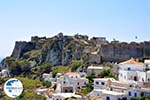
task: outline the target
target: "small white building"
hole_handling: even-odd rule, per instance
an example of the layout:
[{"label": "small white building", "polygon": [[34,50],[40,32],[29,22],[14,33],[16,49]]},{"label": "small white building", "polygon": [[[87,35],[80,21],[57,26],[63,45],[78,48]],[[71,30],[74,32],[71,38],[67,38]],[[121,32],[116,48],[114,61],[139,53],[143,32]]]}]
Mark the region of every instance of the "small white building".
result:
[{"label": "small white building", "polygon": [[145,61],[144,59],[144,63],[150,65],[150,59],[146,59]]},{"label": "small white building", "polygon": [[103,90],[102,93],[102,100],[127,100],[127,93],[118,92],[114,91]]},{"label": "small white building", "polygon": [[102,97],[102,100],[120,100],[124,98],[124,100],[129,100],[127,99],[128,97],[128,93],[126,92],[122,92],[112,91],[104,89],[95,89],[88,95],[91,97],[95,96],[99,96]]},{"label": "small white building", "polygon": [[147,69],[149,69],[150,71],[150,59],[146,59],[145,61],[144,59],[144,64],[146,65]]},{"label": "small white building", "polygon": [[129,99],[133,97],[137,97],[146,96],[150,96],[150,88],[129,88],[128,93],[128,99]]},{"label": "small white building", "polygon": [[87,75],[90,75],[94,73],[96,75],[98,75],[103,69],[103,67],[97,66],[89,66],[87,69]]},{"label": "small white building", "polygon": [[53,78],[51,73],[47,74],[49,73],[43,73],[42,77],[44,80],[45,81],[55,81],[55,79]]},{"label": "small white building", "polygon": [[135,59],[130,59],[130,60],[123,62],[119,64],[119,81],[126,82],[134,83],[132,82],[136,81],[134,82],[143,82],[147,81],[147,74],[145,70],[146,67],[145,64],[134,60]]},{"label": "small white building", "polygon": [[9,69],[3,69],[0,73],[2,77],[10,77],[11,75],[10,76],[10,71],[7,70]]},{"label": "small white building", "polygon": [[57,92],[66,93],[72,93],[79,92],[79,91],[82,87],[86,86],[87,82],[88,84],[88,79],[85,78],[80,76],[80,74],[75,72],[68,72],[63,75],[65,76],[61,76],[61,77],[57,79],[57,86],[59,87],[56,88]]},{"label": "small white building", "polygon": [[147,77],[147,81],[150,82],[150,71],[147,71],[146,73]]},{"label": "small white building", "polygon": [[112,81],[116,79],[110,78],[95,78],[94,81],[94,89],[105,89],[107,85],[108,80]]},{"label": "small white building", "polygon": [[128,90],[127,92],[129,85],[123,82],[123,83],[116,80],[112,78],[95,78],[94,81],[93,85],[94,87],[93,91],[89,94],[90,97],[94,96],[98,96],[102,97],[102,100],[123,100],[121,99],[125,100],[129,100],[127,99],[128,97]]},{"label": "small white building", "polygon": [[82,96],[74,94],[75,93],[57,93],[52,95],[52,100],[65,100],[67,98],[74,97],[78,99],[82,99]]},{"label": "small white building", "polygon": [[94,81],[94,86],[93,84],[94,88],[93,90],[89,95],[90,97],[95,96],[101,96],[102,98],[102,100],[118,100],[122,98],[127,98],[127,91],[122,91],[124,87],[122,87],[118,86],[118,90],[113,84],[115,83],[116,85],[116,82],[119,82],[112,78],[95,78]]},{"label": "small white building", "polygon": [[47,88],[43,89],[39,89],[41,88],[35,90],[35,91],[37,95],[44,95],[48,93],[48,89]]}]

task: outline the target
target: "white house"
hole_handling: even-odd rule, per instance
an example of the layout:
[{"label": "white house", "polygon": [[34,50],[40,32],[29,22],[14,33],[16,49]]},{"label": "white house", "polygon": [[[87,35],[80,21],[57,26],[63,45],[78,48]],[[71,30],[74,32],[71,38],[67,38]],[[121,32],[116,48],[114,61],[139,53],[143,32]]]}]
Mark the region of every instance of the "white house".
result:
[{"label": "white house", "polygon": [[82,96],[74,94],[75,93],[56,93],[58,94],[53,94],[52,96],[52,100],[65,100],[67,98],[74,97],[78,99],[78,100],[82,100]]},{"label": "white house", "polygon": [[[107,89],[94,89],[89,95],[91,99],[91,97],[93,97],[93,96],[99,96],[102,97],[102,100],[122,100],[123,99],[123,100],[127,100],[128,97],[128,93],[127,92],[111,91],[111,90],[107,90]],[[124,98],[124,99],[123,98]]]},{"label": "white house", "polygon": [[145,61],[144,59],[144,63],[148,65],[149,69],[150,67],[150,59],[146,59]]},{"label": "white house", "polygon": [[48,89],[46,88],[44,89],[36,89],[35,91],[37,95],[44,95],[48,93]]},{"label": "white house", "polygon": [[127,100],[127,93],[118,92],[114,91],[103,90],[102,95],[102,100]]},{"label": "white house", "polygon": [[146,73],[147,77],[147,81],[150,82],[150,71],[147,71]]},{"label": "white house", "polygon": [[10,77],[11,75],[10,76],[10,71],[7,70],[9,69],[3,69],[0,73],[2,77]]},{"label": "white house", "polygon": [[132,59],[128,60],[124,62],[119,63],[119,81],[125,82],[129,82],[133,83],[134,81],[137,82],[143,82],[147,81],[147,74],[145,70],[146,67],[145,64],[134,60],[135,59]]},{"label": "white house", "polygon": [[94,89],[105,89],[107,85],[108,80],[112,80],[110,81],[116,80],[112,78],[95,78],[94,81]]},{"label": "white house", "polygon": [[133,97],[137,97],[146,96],[150,96],[150,88],[129,88],[128,91],[128,99],[132,98]]},{"label": "white house", "polygon": [[[147,72],[149,70],[150,72],[150,59],[146,59],[145,61],[144,59],[144,64],[146,65],[146,69],[148,69]],[[150,79],[149,78],[149,80],[150,80]]]},{"label": "white house", "polygon": [[61,76],[61,77],[57,79],[57,89],[56,87],[57,93],[61,92],[62,93],[72,93],[79,92],[79,91],[84,85],[85,87],[88,82],[88,79],[85,78],[80,76],[80,74],[75,72],[68,72],[63,75],[65,76]]},{"label": "white house", "polygon": [[[96,78],[94,79],[94,83],[93,87],[94,87],[93,91],[89,94],[90,97],[97,96],[101,96],[102,98],[102,100],[122,100],[120,99],[124,98],[124,100],[127,100],[127,91],[123,91],[128,89],[126,87],[125,90],[123,86],[122,88],[120,85],[117,84],[121,84],[119,82],[112,78]],[[117,89],[115,85],[116,85],[118,86]],[[122,85],[124,86],[124,84]]]},{"label": "white house", "polygon": [[54,78],[52,78],[52,74],[48,73],[50,74],[47,73],[43,73],[42,77],[44,80],[45,81],[54,81]]},{"label": "white house", "polygon": [[90,75],[94,73],[96,75],[98,75],[103,69],[103,67],[97,66],[89,66],[87,69],[87,75]]}]

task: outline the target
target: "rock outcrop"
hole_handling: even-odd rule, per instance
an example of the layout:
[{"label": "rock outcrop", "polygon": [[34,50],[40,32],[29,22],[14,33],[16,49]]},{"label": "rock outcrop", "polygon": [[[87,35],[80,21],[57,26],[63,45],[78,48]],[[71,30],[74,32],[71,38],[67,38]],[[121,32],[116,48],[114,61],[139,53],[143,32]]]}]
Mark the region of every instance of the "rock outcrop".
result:
[{"label": "rock outcrop", "polygon": [[19,41],[18,43],[18,40],[15,44],[15,45],[12,55],[10,56],[16,58],[20,58],[24,55],[23,54],[27,52],[35,49],[36,45],[36,44],[32,42],[28,42],[22,41],[24,42]]}]

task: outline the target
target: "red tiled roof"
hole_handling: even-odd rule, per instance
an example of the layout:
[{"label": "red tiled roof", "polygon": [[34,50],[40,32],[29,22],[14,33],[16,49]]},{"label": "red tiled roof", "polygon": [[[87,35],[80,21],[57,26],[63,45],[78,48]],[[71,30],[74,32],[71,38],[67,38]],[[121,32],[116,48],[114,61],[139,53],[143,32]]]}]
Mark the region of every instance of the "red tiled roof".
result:
[{"label": "red tiled roof", "polygon": [[80,75],[78,73],[74,72],[68,72],[63,75],[68,75],[71,76],[69,75],[74,76]]},{"label": "red tiled roof", "polygon": [[141,62],[135,61],[132,57],[131,59],[120,63],[121,64],[143,64]]}]

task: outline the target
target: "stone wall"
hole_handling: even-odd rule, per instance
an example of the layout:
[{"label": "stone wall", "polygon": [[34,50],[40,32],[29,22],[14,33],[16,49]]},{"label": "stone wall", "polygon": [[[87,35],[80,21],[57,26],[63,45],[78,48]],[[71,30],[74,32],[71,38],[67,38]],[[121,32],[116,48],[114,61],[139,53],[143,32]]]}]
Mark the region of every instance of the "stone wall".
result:
[{"label": "stone wall", "polygon": [[106,45],[102,45],[101,47],[101,51],[102,61],[116,61],[118,62],[126,60],[132,58],[132,57],[135,58],[146,56],[150,56],[150,42],[134,43],[136,42],[129,43],[125,43],[126,42],[122,43],[114,43],[116,44],[111,43]]}]

